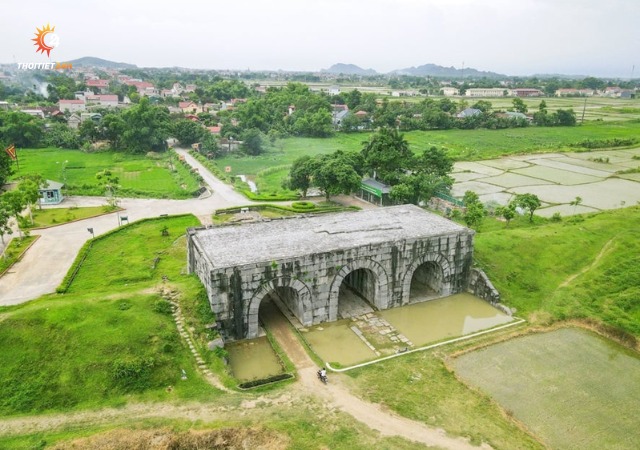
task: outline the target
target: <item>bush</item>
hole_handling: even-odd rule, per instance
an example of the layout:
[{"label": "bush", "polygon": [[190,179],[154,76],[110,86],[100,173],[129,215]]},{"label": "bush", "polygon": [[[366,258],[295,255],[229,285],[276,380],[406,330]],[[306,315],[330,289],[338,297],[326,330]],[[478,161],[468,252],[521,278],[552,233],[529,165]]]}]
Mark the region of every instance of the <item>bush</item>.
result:
[{"label": "bush", "polygon": [[111,371],[112,377],[116,383],[124,387],[132,389],[142,389],[146,388],[148,383],[146,379],[151,372],[155,365],[155,360],[151,357],[141,358],[143,357],[137,357],[139,358],[115,360],[112,364],[112,369]]},{"label": "bush", "polygon": [[550,219],[552,223],[553,222],[561,222],[562,220],[561,214],[558,212],[557,212],[553,214]]},{"label": "bush", "polygon": [[312,210],[316,208],[316,206],[314,203],[306,201],[300,201],[296,202],[293,202],[291,205],[292,209],[297,210],[303,211],[307,211]]},{"label": "bush", "polygon": [[161,314],[171,315],[173,311],[173,307],[171,303],[168,301],[163,299],[159,299],[154,303],[153,308],[154,311]]}]

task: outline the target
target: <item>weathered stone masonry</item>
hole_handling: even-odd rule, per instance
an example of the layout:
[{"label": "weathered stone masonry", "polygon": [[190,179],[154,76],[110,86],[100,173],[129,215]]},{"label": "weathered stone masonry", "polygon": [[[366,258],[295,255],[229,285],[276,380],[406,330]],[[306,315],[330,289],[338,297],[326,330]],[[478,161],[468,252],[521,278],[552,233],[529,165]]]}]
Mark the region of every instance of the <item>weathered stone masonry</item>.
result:
[{"label": "weathered stone masonry", "polygon": [[190,272],[196,273],[206,288],[212,308],[229,333],[238,339],[256,337],[258,333],[258,307],[267,294],[276,291],[299,320],[307,326],[337,319],[339,290],[343,282],[366,297],[380,310],[408,304],[411,282],[414,275],[442,296],[467,290],[471,274],[474,231],[411,205],[403,205],[352,213],[289,218],[242,225],[188,229],[188,265]]}]

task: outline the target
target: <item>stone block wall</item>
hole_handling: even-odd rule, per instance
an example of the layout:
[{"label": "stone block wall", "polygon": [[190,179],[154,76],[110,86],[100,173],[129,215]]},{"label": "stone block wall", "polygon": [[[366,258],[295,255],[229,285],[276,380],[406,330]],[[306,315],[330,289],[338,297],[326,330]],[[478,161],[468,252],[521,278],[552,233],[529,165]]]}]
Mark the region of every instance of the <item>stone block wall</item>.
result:
[{"label": "stone block wall", "polygon": [[354,270],[363,269],[367,272],[366,278],[375,281],[374,299],[368,299],[380,310],[408,304],[411,280],[416,269],[426,262],[431,262],[442,272],[438,277],[441,282],[441,296],[462,292],[467,288],[471,272],[473,245],[473,231],[465,229],[465,232],[356,247],[344,250],[304,255],[296,258],[219,268],[213,268],[199,248],[190,230],[188,242],[188,259],[190,272],[196,273],[206,287],[212,310],[223,323],[228,333],[237,339],[257,337],[259,304],[266,295],[282,286],[291,287],[297,294],[297,308],[292,311],[305,326],[337,320],[339,289],[341,284]]}]

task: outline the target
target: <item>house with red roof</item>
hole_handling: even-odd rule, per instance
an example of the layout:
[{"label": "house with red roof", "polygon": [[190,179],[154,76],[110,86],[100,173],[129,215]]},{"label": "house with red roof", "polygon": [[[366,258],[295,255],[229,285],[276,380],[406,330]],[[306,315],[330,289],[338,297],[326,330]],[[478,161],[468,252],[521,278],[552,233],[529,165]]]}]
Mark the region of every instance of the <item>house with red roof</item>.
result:
[{"label": "house with red roof", "polygon": [[109,85],[109,80],[96,79],[94,80],[86,80],[85,83],[88,88],[94,88],[98,90],[99,92],[104,93],[108,91]]},{"label": "house with red roof", "polygon": [[118,107],[118,96],[114,94],[99,94],[97,95],[89,95],[85,96],[86,104],[89,105],[96,105],[108,107]]},{"label": "house with red roof", "polygon": [[178,102],[178,106],[182,111],[183,113],[188,114],[194,114],[202,111],[198,104],[195,103],[195,102],[189,101]]}]

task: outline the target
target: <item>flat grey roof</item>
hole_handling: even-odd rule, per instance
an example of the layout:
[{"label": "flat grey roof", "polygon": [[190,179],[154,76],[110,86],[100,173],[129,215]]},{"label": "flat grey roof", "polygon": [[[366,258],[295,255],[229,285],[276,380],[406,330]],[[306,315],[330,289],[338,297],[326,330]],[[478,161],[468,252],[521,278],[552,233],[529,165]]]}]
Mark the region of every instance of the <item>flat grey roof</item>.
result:
[{"label": "flat grey roof", "polygon": [[216,268],[292,258],[315,253],[322,253],[393,241],[400,241],[412,238],[422,238],[452,233],[472,231],[438,215],[433,214],[413,205],[402,205],[361,211],[319,215],[311,217],[298,217],[230,226],[222,226],[195,230],[192,237],[201,247]]}]

